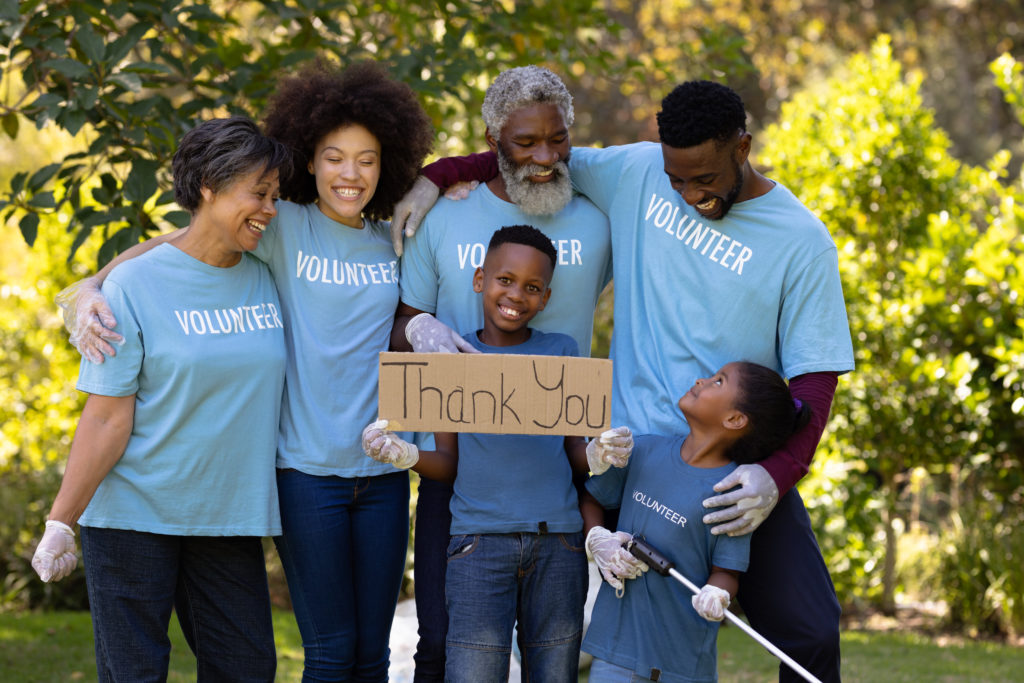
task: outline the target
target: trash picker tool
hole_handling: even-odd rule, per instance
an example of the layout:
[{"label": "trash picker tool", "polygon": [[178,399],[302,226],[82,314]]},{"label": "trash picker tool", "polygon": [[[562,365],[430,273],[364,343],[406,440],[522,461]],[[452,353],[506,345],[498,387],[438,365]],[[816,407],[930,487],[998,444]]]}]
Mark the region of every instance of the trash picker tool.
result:
[{"label": "trash picker tool", "polygon": [[[651,569],[664,576],[671,576],[695,594],[699,594],[701,589],[676,570],[674,564],[644,540],[635,538],[626,545],[626,549],[639,559],[647,564]],[[725,618],[745,632],[770,652],[799,674],[810,683],[821,683],[821,681],[781,650],[761,635],[740,618],[726,609]]]}]

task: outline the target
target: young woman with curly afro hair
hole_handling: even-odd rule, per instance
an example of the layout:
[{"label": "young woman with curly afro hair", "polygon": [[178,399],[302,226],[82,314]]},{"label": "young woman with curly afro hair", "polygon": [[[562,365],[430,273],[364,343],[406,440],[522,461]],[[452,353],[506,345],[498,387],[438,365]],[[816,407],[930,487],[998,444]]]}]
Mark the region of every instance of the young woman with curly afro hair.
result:
[{"label": "young woman with curly afro hair", "polygon": [[272,266],[280,293],[289,355],[277,457],[278,488],[283,534],[276,538],[305,652],[304,680],[386,681],[388,673],[390,627],[402,580],[408,537],[409,474],[364,457],[360,444],[361,427],[377,418],[378,353],[386,350],[399,295],[398,268],[387,221],[395,203],[412,184],[433,140],[433,130],[412,89],[392,79],[383,67],[368,61],[340,68],[318,59],[281,80],[265,112],[264,131],[293,149],[292,173],[282,179],[278,218],[268,225],[256,255]]}]

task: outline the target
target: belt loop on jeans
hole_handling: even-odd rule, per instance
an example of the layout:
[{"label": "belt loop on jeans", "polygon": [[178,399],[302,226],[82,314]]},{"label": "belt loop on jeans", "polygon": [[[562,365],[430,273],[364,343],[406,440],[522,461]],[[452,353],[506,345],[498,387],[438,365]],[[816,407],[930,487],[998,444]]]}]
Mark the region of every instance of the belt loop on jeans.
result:
[{"label": "belt loop on jeans", "polygon": [[650,676],[649,677],[651,681],[659,681],[660,679],[661,671],[656,668],[652,668],[650,672]]},{"label": "belt loop on jeans", "polygon": [[546,521],[542,521],[538,523],[538,534],[548,534],[548,526]]}]

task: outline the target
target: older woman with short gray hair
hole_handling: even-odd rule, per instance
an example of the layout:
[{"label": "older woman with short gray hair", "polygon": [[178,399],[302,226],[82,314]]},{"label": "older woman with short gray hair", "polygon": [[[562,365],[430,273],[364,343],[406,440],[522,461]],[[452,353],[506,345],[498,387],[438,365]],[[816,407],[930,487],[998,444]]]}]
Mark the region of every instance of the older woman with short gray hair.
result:
[{"label": "older woman with short gray hair", "polygon": [[175,198],[191,214],[190,229],[139,257],[116,265],[102,285],[124,343],[118,353],[100,366],[83,359],[77,388],[89,394],[73,441],[65,474],[32,564],[44,581],[60,580],[76,566],[73,525],[79,524],[95,639],[98,680],[167,680],[170,645],[168,627],[172,608],[196,657],[199,680],[274,680],[276,657],[261,536],[280,534],[274,461],[286,356],[280,302],[268,267],[246,253],[255,249],[276,210],[279,170],[290,164],[290,152],[246,118],[233,117],[203,122],[183,137],[173,160]]}]

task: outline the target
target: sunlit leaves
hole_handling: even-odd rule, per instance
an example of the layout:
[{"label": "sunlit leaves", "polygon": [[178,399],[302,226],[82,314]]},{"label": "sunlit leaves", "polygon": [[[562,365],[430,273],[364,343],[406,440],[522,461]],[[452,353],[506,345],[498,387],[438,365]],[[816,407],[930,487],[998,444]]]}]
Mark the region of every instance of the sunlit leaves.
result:
[{"label": "sunlit leaves", "polygon": [[[286,0],[192,3],[178,1],[58,0],[46,3],[10,3],[0,10],[0,31],[11,42],[0,58],[5,73],[21,75],[29,94],[0,120],[0,131],[13,138],[23,116],[41,128],[52,122],[73,134],[82,133],[88,146],[85,168],[49,179],[65,188],[26,186],[0,196],[22,221],[24,238],[33,240],[39,216],[69,208],[74,216],[71,228],[80,234],[70,247],[74,250],[99,233],[108,244],[98,253],[103,260],[155,228],[169,228],[182,223],[180,212],[167,219],[170,199],[164,194],[154,203],[147,200],[170,187],[166,170],[178,139],[198,119],[238,112],[257,118],[278,77],[299,62],[321,54],[345,63],[359,59],[381,59],[393,67],[393,73],[424,95],[424,104],[438,125],[439,151],[461,151],[483,136],[478,110],[487,82],[502,69],[518,64],[545,63],[555,66],[579,62],[627,73],[631,55],[614,55],[593,38],[618,32],[596,0],[504,5],[461,0],[442,3],[387,0],[370,5],[337,0]],[[96,225],[96,214],[84,213],[91,200],[109,204],[109,223]],[[459,135],[450,135],[442,122],[458,120],[464,126]],[[84,182],[89,175],[101,175],[101,188]],[[63,168],[80,162],[69,159],[58,162]]]},{"label": "sunlit leaves", "polygon": [[[783,105],[781,121],[767,130],[761,160],[773,167],[773,177],[793,189],[824,221],[836,238],[858,369],[842,380],[834,409],[829,450],[860,461],[863,467],[849,469],[842,483],[889,508],[908,473],[923,467],[945,482],[954,470],[970,472],[971,488],[957,492],[964,500],[1006,501],[1024,492],[1021,469],[1020,381],[1022,261],[1019,182],[1007,182],[1008,153],[997,154],[984,169],[961,164],[950,153],[950,142],[921,101],[919,75],[903,73],[884,36],[866,54],[855,56],[822,85],[797,94]],[[834,575],[837,584],[855,593],[865,589],[866,569],[850,566],[847,545],[855,548],[881,518],[849,516],[842,532],[851,543],[829,538],[830,561],[848,568]],[[882,601],[891,600],[895,577],[888,576]],[[1020,74],[1003,62],[1002,73]]]}]

